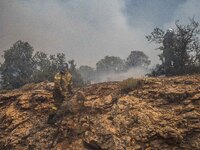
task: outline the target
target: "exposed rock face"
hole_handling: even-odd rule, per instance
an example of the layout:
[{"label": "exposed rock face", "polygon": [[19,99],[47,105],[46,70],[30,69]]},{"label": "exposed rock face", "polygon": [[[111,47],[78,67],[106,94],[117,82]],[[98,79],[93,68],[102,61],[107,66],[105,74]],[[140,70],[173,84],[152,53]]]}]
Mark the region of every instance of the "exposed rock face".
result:
[{"label": "exposed rock face", "polygon": [[[118,82],[96,84],[85,87],[82,90],[86,96],[83,108],[79,109],[73,114],[67,114],[54,125],[48,125],[46,122],[49,114],[51,113],[54,100],[52,96],[53,83],[29,84],[20,89],[11,91],[0,91],[0,149],[76,149],[109,149],[114,150],[119,149],[145,149],[149,150],[154,149],[200,149],[200,75],[195,76],[187,76],[168,78],[144,78],[145,85],[140,89],[135,90],[128,93],[120,93]],[[72,106],[78,106],[74,102]],[[79,97],[79,95],[75,95],[74,98]]]}]

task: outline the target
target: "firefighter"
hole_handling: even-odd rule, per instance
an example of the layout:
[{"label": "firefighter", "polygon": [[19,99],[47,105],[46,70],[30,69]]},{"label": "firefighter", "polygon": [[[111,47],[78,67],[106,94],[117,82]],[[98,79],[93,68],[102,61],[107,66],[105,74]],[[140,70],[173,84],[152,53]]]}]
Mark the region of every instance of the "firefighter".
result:
[{"label": "firefighter", "polygon": [[52,124],[53,123],[54,123],[65,113],[67,109],[69,110],[70,108],[66,108],[70,105],[68,105],[69,101],[73,94],[72,89],[72,75],[70,74],[68,64],[64,64],[61,70],[55,75],[54,80],[54,90],[53,94],[55,105],[53,108],[55,111],[55,113],[51,114],[48,119],[48,123]]}]

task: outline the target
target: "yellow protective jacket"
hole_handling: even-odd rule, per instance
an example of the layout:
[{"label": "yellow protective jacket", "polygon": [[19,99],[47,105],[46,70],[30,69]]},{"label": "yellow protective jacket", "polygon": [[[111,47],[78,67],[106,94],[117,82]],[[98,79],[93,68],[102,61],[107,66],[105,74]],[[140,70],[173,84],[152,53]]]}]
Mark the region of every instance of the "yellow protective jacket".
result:
[{"label": "yellow protective jacket", "polygon": [[64,74],[61,74],[60,72],[56,74],[54,78],[54,84],[55,84],[54,86],[55,90],[60,92],[60,93],[64,98],[71,95],[72,93],[72,75],[68,72]]}]

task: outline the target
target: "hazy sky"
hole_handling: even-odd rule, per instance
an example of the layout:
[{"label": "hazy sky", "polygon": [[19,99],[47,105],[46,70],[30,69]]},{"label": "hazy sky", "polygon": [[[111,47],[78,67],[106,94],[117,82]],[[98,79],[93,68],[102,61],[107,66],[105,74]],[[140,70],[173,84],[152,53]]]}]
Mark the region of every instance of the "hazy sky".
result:
[{"label": "hazy sky", "polygon": [[154,50],[154,45],[148,42],[144,36],[147,35],[152,31],[154,27],[168,28],[173,25],[174,20],[180,19],[183,22],[187,22],[189,17],[195,16],[196,20],[200,22],[200,0],[0,0],[0,54],[18,40],[28,41],[34,48],[36,50],[44,51],[51,54],[61,52],[65,53],[68,59],[74,59],[78,65],[88,65],[95,66],[95,63],[106,55],[120,56],[122,58],[126,58],[132,50],[140,50],[145,52],[150,58],[154,64],[158,62],[158,58],[157,55],[159,51]]}]

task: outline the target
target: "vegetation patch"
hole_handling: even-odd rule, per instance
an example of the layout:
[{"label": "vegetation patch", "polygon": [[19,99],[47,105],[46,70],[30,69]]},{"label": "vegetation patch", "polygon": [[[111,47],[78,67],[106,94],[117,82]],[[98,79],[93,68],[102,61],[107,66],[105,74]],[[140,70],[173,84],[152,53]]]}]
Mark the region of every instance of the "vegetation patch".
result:
[{"label": "vegetation patch", "polygon": [[127,92],[125,93],[132,91],[136,89],[139,89],[143,87],[144,85],[144,81],[140,79],[129,78],[125,80],[123,80],[120,84],[120,90],[123,92]]}]

